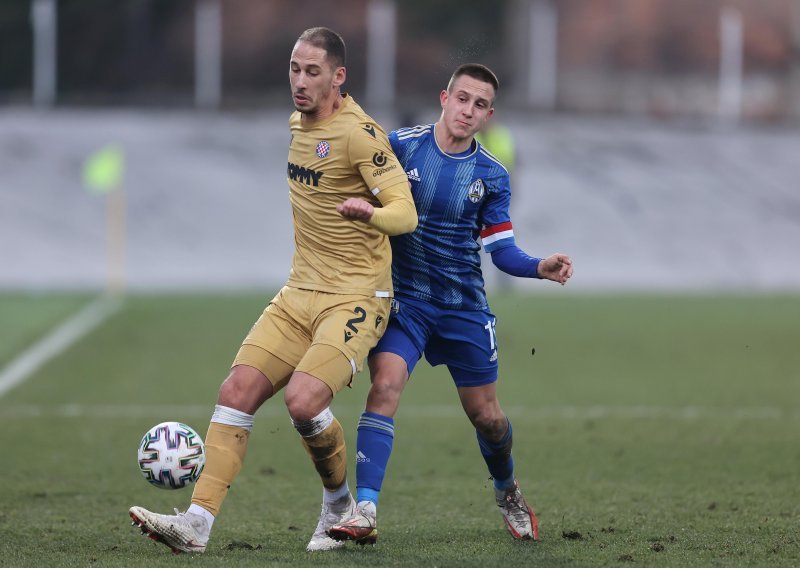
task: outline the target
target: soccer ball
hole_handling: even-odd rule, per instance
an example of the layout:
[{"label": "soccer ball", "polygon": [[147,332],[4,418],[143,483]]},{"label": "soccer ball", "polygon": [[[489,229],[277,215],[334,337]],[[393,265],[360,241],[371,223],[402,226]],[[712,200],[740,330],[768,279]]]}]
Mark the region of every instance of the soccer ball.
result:
[{"label": "soccer ball", "polygon": [[162,489],[179,489],[195,482],[199,477],[205,464],[205,448],[202,439],[191,427],[179,422],[163,422],[153,427],[143,436],[138,449],[138,462],[141,473],[150,484]]}]

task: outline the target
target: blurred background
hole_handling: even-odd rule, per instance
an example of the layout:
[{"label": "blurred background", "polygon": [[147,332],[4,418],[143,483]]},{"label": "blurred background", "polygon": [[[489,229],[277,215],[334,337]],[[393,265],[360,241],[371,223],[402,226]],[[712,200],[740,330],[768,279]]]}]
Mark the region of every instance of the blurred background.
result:
[{"label": "blurred background", "polygon": [[[558,251],[573,255],[577,271],[569,287],[576,290],[708,290],[767,291],[800,289],[800,163],[800,0],[337,0],[0,0],[0,289],[230,289],[280,286],[287,276],[292,254],[291,219],[285,175],[290,104],[287,64],[296,37],[309,26],[326,25],[342,33],[348,48],[348,90],[386,129],[437,120],[438,96],[456,65],[473,60],[489,65],[501,79],[493,125],[506,128],[511,140],[495,150],[510,165],[514,195],[511,213],[519,245],[537,257]],[[487,267],[487,286],[544,290],[542,283],[504,280]]]}]

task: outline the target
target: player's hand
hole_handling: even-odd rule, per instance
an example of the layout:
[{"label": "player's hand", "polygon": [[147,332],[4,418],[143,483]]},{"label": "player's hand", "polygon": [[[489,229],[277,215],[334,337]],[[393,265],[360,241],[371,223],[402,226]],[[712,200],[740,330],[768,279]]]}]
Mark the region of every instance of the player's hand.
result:
[{"label": "player's hand", "polygon": [[572,260],[566,255],[560,253],[556,253],[540,261],[538,268],[538,273],[541,278],[554,281],[564,285],[573,274]]},{"label": "player's hand", "polygon": [[349,198],[337,206],[337,212],[345,218],[347,219],[354,220],[369,221],[374,213],[374,206],[362,198]]}]

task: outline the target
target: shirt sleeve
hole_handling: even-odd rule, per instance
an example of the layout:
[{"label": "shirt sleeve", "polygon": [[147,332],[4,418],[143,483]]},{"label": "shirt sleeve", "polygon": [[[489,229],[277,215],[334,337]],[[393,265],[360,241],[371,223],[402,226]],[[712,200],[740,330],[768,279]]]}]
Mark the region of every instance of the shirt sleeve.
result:
[{"label": "shirt sleeve", "polygon": [[491,253],[502,248],[515,245],[513,229],[509,213],[510,199],[510,182],[508,174],[504,171],[492,177],[487,187],[488,193],[486,201],[481,213],[481,227],[480,236],[485,252]]},{"label": "shirt sleeve", "polygon": [[531,257],[515,245],[513,245],[494,250],[491,254],[492,261],[495,266],[502,271],[512,276],[532,278],[539,278],[538,271],[538,266],[542,259],[541,258]]},{"label": "shirt sleeve", "polygon": [[389,142],[387,135],[377,124],[369,123],[370,128],[354,128],[349,140],[348,150],[351,162],[359,171],[367,186],[380,203],[382,207],[376,207],[372,217],[368,223],[383,233],[391,236],[413,231],[416,227],[418,219],[407,177]]}]

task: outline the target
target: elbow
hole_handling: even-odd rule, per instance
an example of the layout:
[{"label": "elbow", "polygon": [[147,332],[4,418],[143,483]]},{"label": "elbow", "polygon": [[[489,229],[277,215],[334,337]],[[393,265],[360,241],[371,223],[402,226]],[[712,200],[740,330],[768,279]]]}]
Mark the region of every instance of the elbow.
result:
[{"label": "elbow", "polygon": [[410,206],[404,208],[403,214],[394,227],[387,227],[390,229],[386,234],[389,236],[395,236],[412,232],[415,230],[418,224],[418,215],[415,207],[412,203]]},{"label": "elbow", "polygon": [[415,215],[411,220],[405,221],[397,226],[385,231],[386,236],[396,236],[412,232],[417,228],[418,220]]},{"label": "elbow", "polygon": [[414,213],[407,222],[401,234],[413,232],[417,228],[418,224],[418,218],[415,210]]},{"label": "elbow", "polygon": [[418,224],[418,217],[416,209],[412,202],[399,207],[399,203],[394,203],[375,210],[371,222],[378,230],[388,236],[395,236],[411,232],[415,230]]}]

